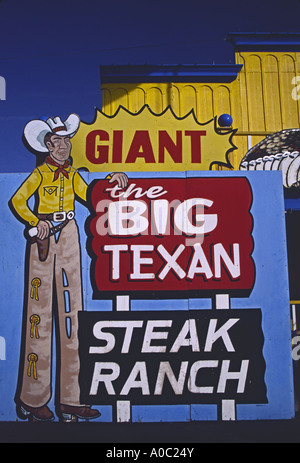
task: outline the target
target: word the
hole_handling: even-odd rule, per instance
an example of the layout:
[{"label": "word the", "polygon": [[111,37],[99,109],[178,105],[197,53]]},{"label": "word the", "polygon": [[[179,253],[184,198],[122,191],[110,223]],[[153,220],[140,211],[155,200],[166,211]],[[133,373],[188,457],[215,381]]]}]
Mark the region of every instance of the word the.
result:
[{"label": "word the", "polygon": [[138,199],[145,196],[150,199],[154,199],[164,195],[167,193],[162,186],[152,186],[144,191],[141,187],[136,187],[136,183],[131,183],[125,191],[117,185],[112,188],[106,188],[104,192],[111,192],[110,197],[114,199],[127,199],[131,196],[136,199]]}]

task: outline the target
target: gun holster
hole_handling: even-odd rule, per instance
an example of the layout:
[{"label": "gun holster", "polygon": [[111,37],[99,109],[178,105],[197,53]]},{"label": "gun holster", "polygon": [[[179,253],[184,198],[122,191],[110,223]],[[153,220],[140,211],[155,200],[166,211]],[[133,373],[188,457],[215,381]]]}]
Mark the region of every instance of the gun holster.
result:
[{"label": "gun holster", "polygon": [[38,247],[39,260],[43,262],[44,261],[46,260],[49,252],[50,238],[51,237],[48,237],[43,240],[41,240],[38,238],[36,238],[36,242]]}]

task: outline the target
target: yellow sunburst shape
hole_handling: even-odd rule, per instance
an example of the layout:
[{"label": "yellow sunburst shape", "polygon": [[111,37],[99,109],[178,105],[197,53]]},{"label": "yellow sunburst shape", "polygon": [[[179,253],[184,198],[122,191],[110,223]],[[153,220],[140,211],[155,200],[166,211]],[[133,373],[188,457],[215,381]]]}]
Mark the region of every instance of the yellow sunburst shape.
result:
[{"label": "yellow sunburst shape", "polygon": [[130,172],[180,171],[199,170],[211,170],[214,165],[221,165],[228,168],[232,168],[227,155],[237,147],[232,143],[232,137],[237,131],[231,128],[221,130],[217,126],[217,116],[204,124],[198,122],[192,109],[185,117],[177,117],[169,106],[161,114],[155,114],[146,104],[138,113],[132,113],[121,105],[113,116],[108,116],[96,109],[95,119],[91,124],[82,122],[76,135],[72,138],[74,166],[78,168],[84,168],[91,172],[115,172],[119,171]]}]

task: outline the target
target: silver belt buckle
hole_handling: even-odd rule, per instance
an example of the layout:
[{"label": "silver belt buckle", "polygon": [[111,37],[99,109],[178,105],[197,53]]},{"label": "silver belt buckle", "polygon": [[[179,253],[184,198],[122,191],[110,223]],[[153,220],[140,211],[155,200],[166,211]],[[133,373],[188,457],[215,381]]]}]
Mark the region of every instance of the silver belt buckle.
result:
[{"label": "silver belt buckle", "polygon": [[66,220],[66,212],[64,211],[57,211],[59,212],[54,212],[53,215],[53,221],[56,222],[62,222]]},{"label": "silver belt buckle", "polygon": [[67,214],[67,218],[68,220],[72,220],[75,216],[75,212],[73,211],[69,211]]}]

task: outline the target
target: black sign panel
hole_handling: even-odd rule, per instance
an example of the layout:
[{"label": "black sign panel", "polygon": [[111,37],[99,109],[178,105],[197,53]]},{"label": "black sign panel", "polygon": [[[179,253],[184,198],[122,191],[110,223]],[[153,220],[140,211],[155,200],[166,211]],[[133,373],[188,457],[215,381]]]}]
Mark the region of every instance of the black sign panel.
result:
[{"label": "black sign panel", "polygon": [[261,309],[232,309],[226,310],[115,312],[83,312],[79,314],[80,376],[81,402],[102,405],[114,404],[119,400],[127,400],[136,405],[198,404],[215,403],[225,399],[232,399],[239,403],[258,404],[267,403],[267,393],[264,378],[266,366],[263,355],[264,338],[261,323]]}]

